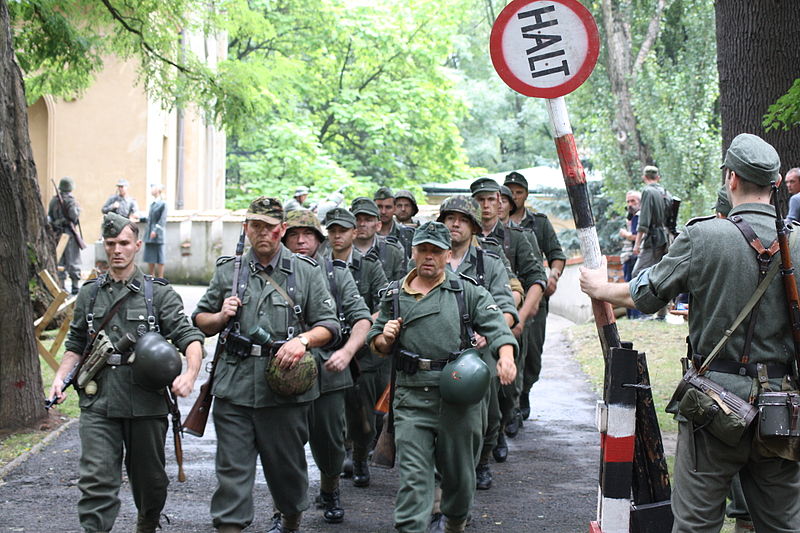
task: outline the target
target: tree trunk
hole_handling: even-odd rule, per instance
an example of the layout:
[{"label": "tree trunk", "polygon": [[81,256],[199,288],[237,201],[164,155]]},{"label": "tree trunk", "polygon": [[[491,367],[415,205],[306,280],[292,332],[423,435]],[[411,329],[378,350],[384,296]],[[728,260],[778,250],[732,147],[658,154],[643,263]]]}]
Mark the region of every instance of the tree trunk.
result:
[{"label": "tree trunk", "polygon": [[0,221],[0,291],[0,309],[4,310],[7,319],[0,321],[0,337],[2,344],[0,351],[0,428],[13,428],[32,425],[45,416],[39,356],[36,347],[33,327],[34,313],[29,283],[32,279],[36,285],[36,272],[42,268],[53,267],[53,259],[45,232],[45,215],[42,207],[28,131],[27,112],[21,73],[15,61],[7,2],[0,0]]},{"label": "tree trunk", "polygon": [[726,0],[715,2],[721,118],[722,119],[723,155],[733,138],[740,133],[752,133],[760,136],[775,147],[781,158],[783,176],[789,168],[800,165],[800,126],[787,131],[775,130],[766,133],[761,123],[769,106],[788,91],[797,76],[800,63],[800,40],[797,32],[800,25],[800,8],[796,0]]}]

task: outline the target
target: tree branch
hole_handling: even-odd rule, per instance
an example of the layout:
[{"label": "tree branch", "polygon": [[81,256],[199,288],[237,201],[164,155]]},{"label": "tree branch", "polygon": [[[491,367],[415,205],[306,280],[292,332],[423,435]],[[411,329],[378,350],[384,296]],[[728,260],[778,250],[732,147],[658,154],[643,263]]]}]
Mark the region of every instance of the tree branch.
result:
[{"label": "tree branch", "polygon": [[633,65],[632,69],[632,73],[634,77],[638,74],[651,49],[658,37],[660,30],[660,25],[661,17],[668,4],[668,0],[657,0],[654,14],[650,20],[646,34]]}]

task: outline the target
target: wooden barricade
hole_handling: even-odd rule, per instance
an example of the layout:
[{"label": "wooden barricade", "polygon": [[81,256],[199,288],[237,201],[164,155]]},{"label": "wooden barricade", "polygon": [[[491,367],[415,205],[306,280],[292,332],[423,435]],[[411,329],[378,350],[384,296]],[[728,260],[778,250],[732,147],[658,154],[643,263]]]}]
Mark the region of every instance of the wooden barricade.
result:
[{"label": "wooden barricade", "polygon": [[[34,321],[35,334],[38,352],[54,371],[58,369],[59,363],[55,358],[66,336],[70,324],[76,296],[71,296],[59,286],[48,271],[44,270],[38,274],[43,283],[54,299],[43,315]],[[48,323],[58,314],[66,311],[67,313],[49,350],[41,342],[40,337]]]}]

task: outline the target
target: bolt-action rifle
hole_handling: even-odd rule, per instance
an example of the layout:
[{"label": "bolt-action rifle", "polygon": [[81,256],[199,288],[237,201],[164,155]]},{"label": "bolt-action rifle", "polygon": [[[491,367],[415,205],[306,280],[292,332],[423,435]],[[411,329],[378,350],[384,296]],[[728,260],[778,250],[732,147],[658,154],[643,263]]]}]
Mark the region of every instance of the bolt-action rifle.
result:
[{"label": "bolt-action rifle", "polygon": [[67,224],[67,231],[77,244],[81,250],[85,249],[87,246],[81,235],[79,228],[70,218],[67,210],[58,188],[53,180],[51,182],[55,188],[56,192],[56,197],[60,207],[61,212]]},{"label": "bolt-action rifle", "polygon": [[170,414],[172,421],[173,437],[176,461],[178,466],[178,482],[186,482],[186,477],[183,466],[182,433],[181,416],[178,403],[177,398],[168,386],[165,391],[165,398]]},{"label": "bolt-action rifle", "polygon": [[[215,375],[215,371],[222,353],[224,352],[228,335],[239,315],[241,309],[241,305],[234,316],[228,322],[224,329],[220,332],[214,356],[208,368],[208,379],[200,388],[198,396],[189,413],[183,423],[183,430],[193,436],[202,437],[205,430],[213,401],[212,389]],[[241,267],[245,238],[245,228],[243,224],[236,250],[232,280],[232,295],[238,295],[239,274]]]},{"label": "bolt-action rifle", "polygon": [[776,214],[775,222],[781,258],[781,271],[788,307],[788,313],[793,341],[796,368],[795,375],[799,375],[800,369],[800,297],[798,293],[789,244],[789,234],[792,230],[786,225],[781,208],[781,204],[778,198],[778,190],[776,185],[773,181],[772,188],[772,198]]},{"label": "bolt-action rifle", "polygon": [[[396,360],[399,347],[399,338],[395,338],[391,353],[391,375],[389,384],[376,405],[376,410],[386,408],[382,429],[374,449],[371,461],[371,465],[378,467],[390,469],[394,467],[396,451],[394,432],[394,421],[393,404],[396,382]],[[392,299],[393,320],[399,318],[399,300],[395,293]]]}]

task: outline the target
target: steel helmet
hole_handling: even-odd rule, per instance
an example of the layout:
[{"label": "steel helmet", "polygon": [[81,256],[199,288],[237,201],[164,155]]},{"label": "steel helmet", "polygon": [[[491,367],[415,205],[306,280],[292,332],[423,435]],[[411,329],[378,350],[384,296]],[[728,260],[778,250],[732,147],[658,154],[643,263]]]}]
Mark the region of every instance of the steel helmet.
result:
[{"label": "steel helmet", "polygon": [[458,194],[450,197],[444,200],[440,206],[440,213],[436,221],[444,222],[448,212],[457,212],[467,216],[473,224],[474,232],[479,232],[481,228],[481,210],[477,200],[470,196],[465,194]]},{"label": "steel helmet", "polygon": [[134,382],[143,388],[155,391],[171,385],[174,379],[180,374],[182,367],[181,358],[176,348],[157,332],[147,332],[137,341],[131,368]]},{"label": "steel helmet", "polygon": [[461,353],[458,358],[448,363],[443,369],[440,376],[440,394],[443,400],[449,403],[468,405],[478,403],[485,395],[489,388],[491,373],[487,365],[481,358],[479,351],[474,348],[469,348]]},{"label": "steel helmet", "polygon": [[294,367],[287,369],[280,368],[277,363],[277,359],[273,357],[267,367],[265,372],[267,381],[273,392],[281,396],[294,396],[303,394],[311,389],[317,380],[318,374],[317,364],[311,352],[307,352],[297,362]]}]

